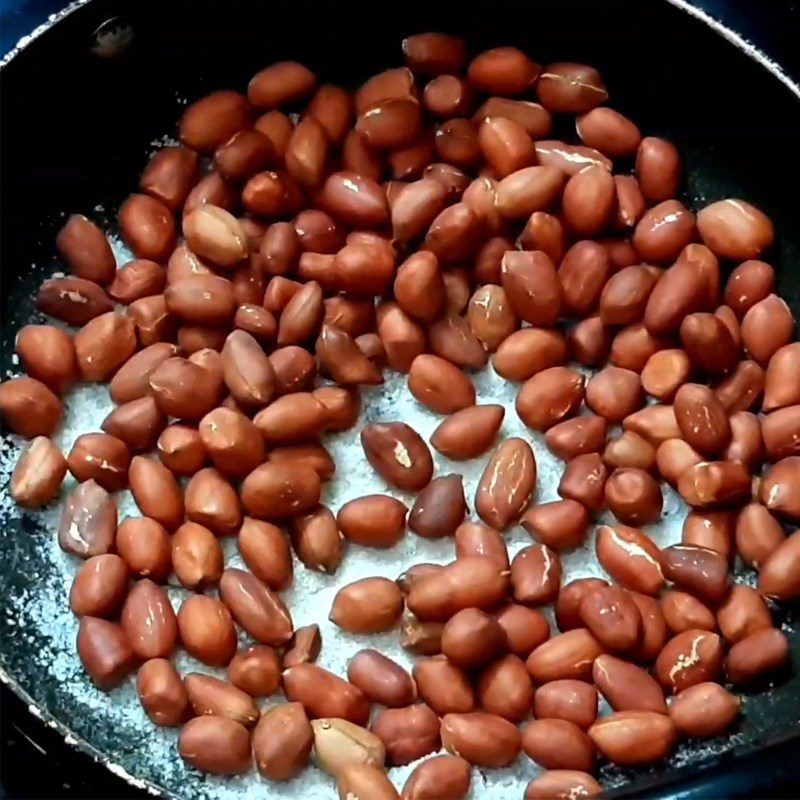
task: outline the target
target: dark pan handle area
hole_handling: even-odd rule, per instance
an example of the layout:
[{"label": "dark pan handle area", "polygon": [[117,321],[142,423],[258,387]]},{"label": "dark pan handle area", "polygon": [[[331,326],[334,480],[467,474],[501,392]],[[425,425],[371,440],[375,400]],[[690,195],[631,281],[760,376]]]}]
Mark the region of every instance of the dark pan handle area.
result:
[{"label": "dark pan handle area", "polygon": [[[353,85],[378,70],[401,63],[400,38],[423,29],[464,33],[474,51],[499,44],[519,44],[540,61],[572,59],[598,65],[609,87],[613,106],[634,117],[645,132],[672,137],[687,159],[686,199],[693,206],[728,196],[741,196],[764,209],[775,221],[779,243],[767,259],[778,269],[780,290],[800,320],[800,207],[800,99],[786,83],[703,23],[663,0],[497,0],[482,2],[317,0],[92,0],[31,43],[0,72],[0,285],[4,369],[13,330],[28,314],[13,290],[39,265],[53,263],[53,235],[63,211],[90,211],[100,202],[110,215],[136,183],[151,142],[172,131],[182,102],[219,87],[244,87],[249,76],[267,63],[284,58],[301,58],[330,80]],[[748,697],[747,721],[735,752],[704,760],[703,751],[686,755],[684,766],[637,776],[633,785],[611,795],[634,798],[728,798],[797,796],[800,772],[800,678],[796,675],[777,692]],[[117,779],[29,715],[24,704],[2,686],[2,797],[150,797]],[[796,4],[786,0],[696,0],[703,7],[767,49],[795,78],[800,77],[800,26]],[[794,664],[800,666],[800,629],[797,612],[790,612]],[[36,686],[22,686],[36,700]],[[30,737],[45,754],[26,745]]]}]

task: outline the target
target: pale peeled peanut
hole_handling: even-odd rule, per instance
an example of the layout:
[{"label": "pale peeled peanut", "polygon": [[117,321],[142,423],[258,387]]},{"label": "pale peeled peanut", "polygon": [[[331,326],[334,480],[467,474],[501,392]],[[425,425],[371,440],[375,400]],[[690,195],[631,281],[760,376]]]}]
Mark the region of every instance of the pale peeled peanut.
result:
[{"label": "pale peeled peanut", "polygon": [[109,552],[112,548],[117,525],[117,507],[112,497],[92,479],[76,487],[66,499],[58,530],[58,542],[62,550],[82,558],[87,558]]},{"label": "pale peeled peanut", "polygon": [[369,731],[344,719],[330,718],[314,719],[311,724],[314,735],[314,760],[318,766],[335,776],[346,766],[354,764],[364,764],[383,767],[386,755],[383,744],[379,738]]},{"label": "pale peeled peanut", "polygon": [[9,489],[11,495],[18,505],[28,508],[35,508],[46,504],[57,496],[67,469],[67,462],[61,452],[47,437],[37,435],[20,455],[12,474]]}]

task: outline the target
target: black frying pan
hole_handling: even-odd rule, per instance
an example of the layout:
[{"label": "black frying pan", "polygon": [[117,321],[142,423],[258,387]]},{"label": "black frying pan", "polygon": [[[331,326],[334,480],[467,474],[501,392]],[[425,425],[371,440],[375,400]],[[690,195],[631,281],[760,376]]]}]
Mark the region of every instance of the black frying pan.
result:
[{"label": "black frying pan", "polygon": [[[646,132],[672,137],[687,159],[686,199],[692,207],[726,196],[742,196],[769,212],[780,236],[770,259],[778,269],[780,290],[800,320],[800,164],[796,152],[800,123],[800,92],[792,82],[729,36],[668,2],[560,0],[440,3],[411,0],[401,3],[226,0],[94,0],[75,9],[12,58],[2,71],[1,157],[2,203],[2,370],[10,369],[14,331],[32,315],[31,290],[53,267],[53,236],[63,211],[90,211],[100,202],[110,215],[135,183],[151,141],[172,130],[181,101],[220,87],[243,87],[251,74],[269,61],[298,57],[332,81],[354,85],[373,72],[400,62],[399,39],[423,29],[463,32],[474,50],[503,43],[520,45],[541,61],[566,58],[598,65],[611,89],[613,106],[634,116]],[[0,508],[0,675],[32,709],[92,756],[144,780],[164,793],[188,797],[217,791],[177,762],[153,764],[127,728],[106,715],[102,701],[91,711],[76,703],[74,686],[58,677],[58,652],[35,610],[42,597],[63,589],[36,554],[40,538],[53,534],[40,523],[11,511],[4,500]],[[800,750],[800,675],[774,689],[747,695],[742,726],[737,736],[701,747],[683,745],[671,762],[640,773],[605,768],[604,778],[626,796],[663,796],[689,778],[696,797],[731,797],[782,778],[800,780],[796,767]],[[795,611],[781,616],[791,637],[795,663],[800,663],[800,634]],[[130,788],[115,791],[112,785],[98,794],[138,794]],[[800,30],[782,32],[796,42]]]}]

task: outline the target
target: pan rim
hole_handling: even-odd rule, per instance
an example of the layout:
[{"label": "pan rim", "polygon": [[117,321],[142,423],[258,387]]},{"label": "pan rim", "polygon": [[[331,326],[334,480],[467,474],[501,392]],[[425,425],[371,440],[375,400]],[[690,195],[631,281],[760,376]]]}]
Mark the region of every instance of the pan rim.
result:
[{"label": "pan rim", "polygon": [[[155,797],[174,798],[175,794],[165,787],[131,774],[121,765],[104,754],[45,708],[36,703],[20,682],[0,665],[0,682],[14,692],[26,706],[29,713],[60,734],[66,744],[85,754],[133,787],[147,792]],[[781,64],[768,56],[764,51],[708,12],[696,6],[689,0],[664,0],[665,2],[701,22],[767,71],[787,88],[796,100],[800,101],[800,82],[794,80],[784,69]],[[91,2],[93,0],[72,0],[68,5],[48,17],[46,21],[24,36],[6,53],[0,57],[0,73],[13,62],[33,43],[57,24]],[[761,747],[748,748],[742,755],[757,752],[785,739],[800,738],[800,733],[761,741]]]}]

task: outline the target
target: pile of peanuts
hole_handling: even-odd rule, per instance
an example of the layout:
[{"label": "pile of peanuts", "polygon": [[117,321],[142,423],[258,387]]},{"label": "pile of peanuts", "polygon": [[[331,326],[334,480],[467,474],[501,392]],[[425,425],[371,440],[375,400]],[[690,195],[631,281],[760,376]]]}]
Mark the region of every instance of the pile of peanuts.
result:
[{"label": "pile of peanuts", "polygon": [[[596,797],[599,758],[628,767],[667,759],[679,738],[717,737],[736,723],[741,701],[725,687],[766,686],[788,668],[788,640],[773,624],[773,606],[800,598],[800,505],[800,350],[790,309],[776,294],[773,268],[757,258],[773,244],[773,225],[761,211],[739,198],[713,202],[695,214],[680,201],[681,159],[673,143],[642,135],[634,122],[606,105],[609,93],[595,68],[575,63],[538,64],[513,46],[484,51],[469,61],[463,39],[427,32],[403,41],[406,65],[369,78],[355,93],[325,84],[299,62],[277,62],[254,75],[245,94],[218,90],[187,107],[178,126],[181,144],[156,151],[119,213],[119,231],[136,258],[118,269],[105,233],[85,216],[72,215],[57,236],[57,250],[75,275],[47,280],[38,292],[37,309],[69,325],[28,325],[18,333],[17,352],[28,373],[0,385],[0,411],[9,430],[32,440],[15,467],[10,491],[18,504],[33,509],[55,500],[68,469],[79,485],[66,497],[57,542],[79,560],[69,604],[80,619],[77,652],[93,683],[108,691],[134,671],[143,709],[156,725],[180,726],[179,753],[188,764],[207,773],[239,774],[255,766],[266,780],[288,780],[313,760],[336,779],[341,799],[399,798],[384,769],[447,750],[417,765],[401,792],[405,800],[464,798],[473,768],[508,767],[522,752],[546,770],[525,788],[525,799]],[[419,657],[411,674],[377,650],[358,651],[343,678],[314,664],[322,643],[317,625],[296,629],[280,594],[293,580],[293,554],[306,568],[332,574],[345,556],[344,542],[389,549],[409,528],[417,537],[453,537],[456,559],[447,565],[415,564],[395,581],[374,576],[340,588],[329,614],[344,632],[367,634],[399,627],[403,647]],[[412,507],[384,493],[353,499],[334,512],[319,501],[336,465],[319,437],[354,427],[361,409],[360,387],[380,384],[385,367],[408,375],[408,389],[420,404],[444,417],[428,443],[404,421],[368,424],[360,434],[366,460],[389,486],[418,493]],[[461,475],[435,475],[430,446],[452,462],[478,458],[494,447],[506,410],[479,404],[469,373],[490,361],[500,377],[519,383],[515,413],[565,464],[556,502],[534,504],[538,467],[528,440],[506,437],[490,455],[473,502],[479,521],[470,521]],[[75,381],[107,382],[116,408],[64,456],[49,438],[61,420],[63,395]],[[614,583],[591,577],[562,584],[560,552],[581,546],[596,516],[607,508],[619,522],[596,530],[596,557]],[[640,529],[662,517],[661,478],[689,505],[681,543],[661,549]],[[195,672],[182,678],[170,661],[178,644],[202,663],[228,669],[228,681]],[[510,561],[502,531],[519,524],[535,539]],[[129,488],[143,516],[119,522],[114,492]],[[219,537],[235,536],[247,570],[226,567]],[[574,120],[579,144],[550,139],[554,119]],[[757,587],[731,581],[736,558],[757,571]],[[176,615],[162,586],[169,580],[190,590]],[[261,711],[255,699],[281,693],[287,699]],[[239,650],[237,624],[255,644]],[[598,691],[614,711],[598,717]],[[557,632],[540,610],[553,603]],[[588,380],[571,362],[597,369]]]}]

